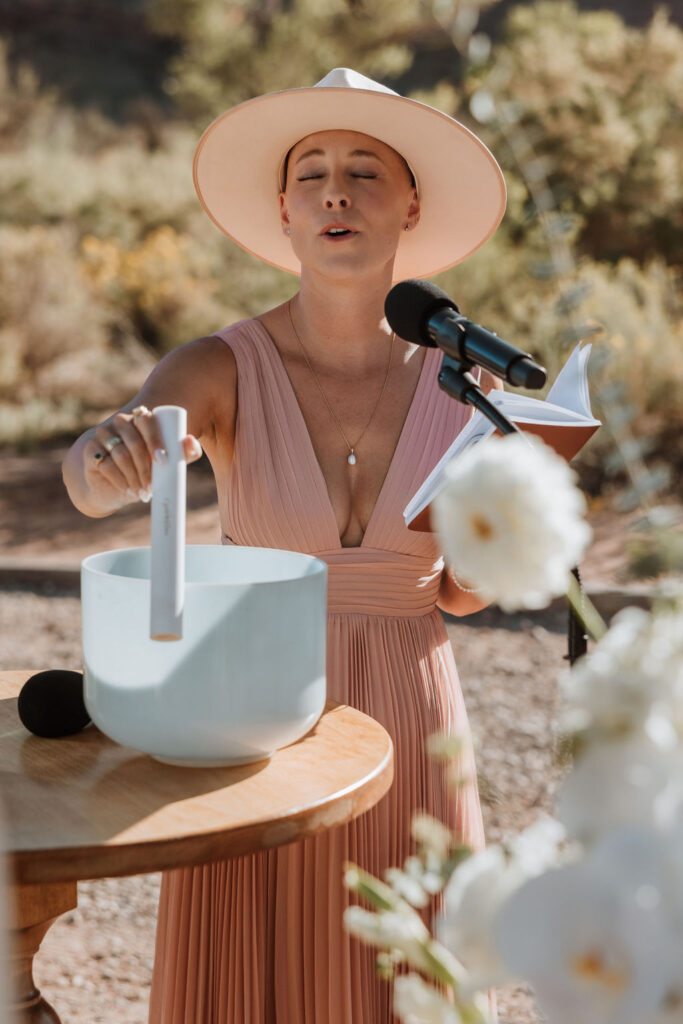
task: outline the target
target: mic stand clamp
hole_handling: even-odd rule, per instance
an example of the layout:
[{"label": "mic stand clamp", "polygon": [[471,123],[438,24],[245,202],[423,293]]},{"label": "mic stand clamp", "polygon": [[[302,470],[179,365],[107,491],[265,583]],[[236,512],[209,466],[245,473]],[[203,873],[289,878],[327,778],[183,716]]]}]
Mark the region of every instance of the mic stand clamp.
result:
[{"label": "mic stand clamp", "polygon": [[[451,397],[465,404],[471,405],[485,415],[501,434],[508,435],[522,431],[487,398],[470,372],[473,364],[444,353],[438,377],[439,386]],[[571,665],[587,651],[587,640],[583,623],[570,604],[568,614],[568,654],[565,656]],[[579,569],[575,567],[572,571],[580,585]]]}]

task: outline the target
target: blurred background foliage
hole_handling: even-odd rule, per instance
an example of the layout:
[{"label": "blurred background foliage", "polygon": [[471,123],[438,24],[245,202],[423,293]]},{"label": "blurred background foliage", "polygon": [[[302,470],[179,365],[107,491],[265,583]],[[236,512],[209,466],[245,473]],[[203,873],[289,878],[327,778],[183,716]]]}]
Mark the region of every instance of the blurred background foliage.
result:
[{"label": "blurred background foliage", "polygon": [[[520,4],[447,0],[126,0],[121,9],[131,18],[133,63],[118,79],[112,71],[90,89],[69,82],[67,49],[60,81],[58,47],[46,45],[38,27],[14,24],[0,0],[0,27],[5,26],[0,67],[0,444],[25,446],[72,436],[127,400],[163,352],[282,301],[297,288],[295,278],[258,263],[223,237],[202,213],[192,187],[191,162],[199,131],[225,108],[259,93],[314,83],[333,66],[349,65],[458,118],[479,133],[502,164],[510,193],[503,225],[481,251],[437,280],[472,318],[487,324],[543,361],[553,377],[579,337],[593,338],[592,383],[599,415],[612,403],[611,431],[600,431],[582,458],[585,479],[594,493],[628,469],[626,457],[603,457],[625,423],[634,456],[663,465],[674,486],[682,468],[683,340],[681,285],[683,210],[683,31],[662,9],[642,25],[627,24],[614,10],[582,10],[569,0],[539,0]],[[91,12],[75,24],[99,46],[108,27]],[[94,84],[98,62],[86,46],[84,59]],[[149,46],[145,76],[138,67],[142,38]],[[63,6],[78,18],[78,0]],[[105,46],[100,63],[113,59]]]}]

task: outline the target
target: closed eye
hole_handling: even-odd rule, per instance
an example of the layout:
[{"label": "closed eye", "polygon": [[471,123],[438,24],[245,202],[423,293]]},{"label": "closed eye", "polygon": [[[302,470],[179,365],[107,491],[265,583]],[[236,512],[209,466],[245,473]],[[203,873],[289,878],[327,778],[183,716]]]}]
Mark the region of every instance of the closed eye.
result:
[{"label": "closed eye", "polygon": [[[325,176],[322,174],[309,174],[309,175],[298,177],[296,180],[300,182],[319,179]],[[352,173],[352,177],[364,179],[376,179],[379,175],[372,173]]]}]

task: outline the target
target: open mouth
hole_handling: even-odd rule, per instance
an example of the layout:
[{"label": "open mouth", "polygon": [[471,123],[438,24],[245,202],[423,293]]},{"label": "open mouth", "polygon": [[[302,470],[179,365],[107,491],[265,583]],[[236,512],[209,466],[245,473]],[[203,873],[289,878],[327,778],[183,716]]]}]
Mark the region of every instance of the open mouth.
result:
[{"label": "open mouth", "polygon": [[350,228],[342,225],[338,226],[329,226],[321,232],[321,236],[333,239],[348,237],[356,234],[357,232]]}]

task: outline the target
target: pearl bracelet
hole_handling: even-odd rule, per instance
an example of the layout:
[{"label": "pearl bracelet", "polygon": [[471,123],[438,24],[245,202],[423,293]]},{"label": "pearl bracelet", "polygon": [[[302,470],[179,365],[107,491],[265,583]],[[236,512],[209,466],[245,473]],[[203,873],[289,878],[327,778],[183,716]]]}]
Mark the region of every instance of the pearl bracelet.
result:
[{"label": "pearl bracelet", "polygon": [[452,568],[447,568],[447,571],[450,577],[457,587],[464,592],[469,593],[479,593],[481,588],[475,588],[466,586],[458,580]]}]

